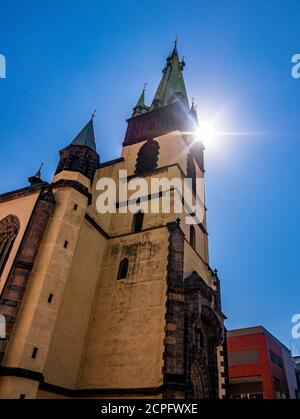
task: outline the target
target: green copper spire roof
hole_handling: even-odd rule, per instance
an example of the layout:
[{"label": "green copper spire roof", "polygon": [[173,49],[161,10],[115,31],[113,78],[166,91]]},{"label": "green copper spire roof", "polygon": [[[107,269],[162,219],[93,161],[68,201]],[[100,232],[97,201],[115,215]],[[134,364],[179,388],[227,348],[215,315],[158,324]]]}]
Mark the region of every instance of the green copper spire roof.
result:
[{"label": "green copper spire roof", "polygon": [[72,145],[87,146],[91,148],[92,150],[96,151],[96,144],[94,130],[94,126],[93,121],[95,113],[96,112],[94,112],[91,119],[90,120],[86,125],[74,139],[71,144]]},{"label": "green copper spire roof", "polygon": [[145,91],[147,83],[145,83],[141,94],[137,103],[133,109],[133,113],[132,116],[136,116],[149,111],[149,107],[145,105]]},{"label": "green copper spire roof", "polygon": [[189,107],[188,99],[186,90],[183,78],[182,71],[185,64],[183,60],[180,62],[178,55],[177,46],[177,41],[175,41],[175,45],[173,50],[171,54],[167,59],[167,63],[163,71],[163,75],[157,90],[151,106],[151,110],[161,107],[166,106],[177,101],[181,101],[185,106]]}]

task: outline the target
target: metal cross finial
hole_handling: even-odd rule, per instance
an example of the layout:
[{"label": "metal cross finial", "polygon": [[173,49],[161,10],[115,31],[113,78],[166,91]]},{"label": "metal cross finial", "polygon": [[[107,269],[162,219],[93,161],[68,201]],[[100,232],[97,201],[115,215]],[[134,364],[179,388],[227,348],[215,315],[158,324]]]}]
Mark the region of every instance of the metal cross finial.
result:
[{"label": "metal cross finial", "polygon": [[144,91],[145,91],[148,84],[149,83],[144,83],[143,90]]},{"label": "metal cross finial", "polygon": [[179,39],[177,34],[175,37],[175,42],[174,40],[175,46],[176,47],[177,46]]},{"label": "metal cross finial", "polygon": [[92,120],[94,118],[96,113],[98,109],[97,107],[93,112],[92,115]]}]

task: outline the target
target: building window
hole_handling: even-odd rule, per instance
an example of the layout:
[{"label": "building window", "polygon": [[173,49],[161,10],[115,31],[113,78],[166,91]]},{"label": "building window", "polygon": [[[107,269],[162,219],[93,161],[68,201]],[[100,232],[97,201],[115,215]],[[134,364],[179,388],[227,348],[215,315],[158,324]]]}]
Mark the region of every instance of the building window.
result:
[{"label": "building window", "polygon": [[120,280],[122,279],[126,279],[128,274],[129,261],[128,258],[123,258],[120,263],[118,273],[117,279]]},{"label": "building window", "polygon": [[269,350],[270,358],[271,362],[281,368],[283,368],[283,362],[281,357],[271,350]]},{"label": "building window", "polygon": [[17,217],[13,215],[9,215],[0,221],[0,277],[4,270],[14,244],[14,242],[19,231],[20,226],[19,221]]},{"label": "building window", "polygon": [[190,226],[190,244],[193,249],[195,249],[196,240],[195,239],[195,228],[192,226]]},{"label": "building window", "polygon": [[151,171],[157,168],[158,162],[159,146],[158,142],[152,139],[146,142],[140,149],[138,153],[135,171],[136,175],[137,174],[148,171]]},{"label": "building window", "polygon": [[50,305],[53,299],[54,295],[54,294],[50,293],[48,297],[48,302]]},{"label": "building window", "polygon": [[138,211],[133,217],[132,227],[132,231],[135,232],[140,232],[142,229],[143,228],[144,214],[142,211]]},{"label": "building window", "polygon": [[20,399],[25,399],[26,397],[26,395],[24,394],[20,394],[19,400]]},{"label": "building window", "polygon": [[273,384],[276,396],[276,399],[287,399],[287,395],[288,391],[282,381],[275,377],[273,377]]},{"label": "building window", "polygon": [[64,248],[67,248],[69,243],[70,242],[66,241],[64,243]]},{"label": "building window", "polygon": [[191,179],[192,185],[192,189],[195,194],[196,192],[196,170],[194,162],[194,160],[191,153],[189,153],[187,157],[187,178],[190,179]]},{"label": "building window", "polygon": [[36,347],[35,346],[32,352],[32,358],[35,359],[37,355],[38,352],[38,348]]},{"label": "building window", "polygon": [[74,155],[74,156],[71,157],[71,159],[69,169],[71,171],[77,171],[79,169],[80,165],[80,161],[79,157]]},{"label": "building window", "polygon": [[258,349],[254,348],[252,349],[228,352],[228,362],[229,366],[243,365],[247,365],[258,364],[260,361],[260,354]]},{"label": "building window", "polygon": [[74,211],[77,211],[78,207],[78,204],[74,204]]}]

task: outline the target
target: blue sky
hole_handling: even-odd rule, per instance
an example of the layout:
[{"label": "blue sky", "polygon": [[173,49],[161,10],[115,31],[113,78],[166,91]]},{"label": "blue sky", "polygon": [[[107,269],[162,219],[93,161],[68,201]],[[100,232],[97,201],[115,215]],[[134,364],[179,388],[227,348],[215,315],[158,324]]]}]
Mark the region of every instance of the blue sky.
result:
[{"label": "blue sky", "polygon": [[[213,120],[217,130],[233,134],[217,137],[206,149],[206,186],[211,265],[219,269],[223,292],[223,309],[228,317],[227,328],[262,324],[288,345],[291,338],[291,315],[300,312],[300,285],[299,264],[300,242],[300,163],[300,81],[291,77],[291,56],[300,52],[300,1],[254,0],[247,2],[243,0],[211,1],[100,0],[22,1],[12,0],[1,4],[0,25],[0,52],[7,58],[7,79],[0,79],[0,139],[1,143],[0,192],[23,187],[42,161],[45,162],[44,178],[50,180],[58,160],[58,150],[68,144],[90,117],[92,111],[97,108],[96,129],[98,149],[102,161],[118,157],[126,128],[126,121],[144,83],[148,81],[147,98],[149,103],[161,76],[161,70],[177,33],[179,37],[179,53],[185,56],[186,64],[184,75],[189,96],[194,97],[198,105],[199,120]],[[300,339],[293,342],[293,348],[300,347]]]}]

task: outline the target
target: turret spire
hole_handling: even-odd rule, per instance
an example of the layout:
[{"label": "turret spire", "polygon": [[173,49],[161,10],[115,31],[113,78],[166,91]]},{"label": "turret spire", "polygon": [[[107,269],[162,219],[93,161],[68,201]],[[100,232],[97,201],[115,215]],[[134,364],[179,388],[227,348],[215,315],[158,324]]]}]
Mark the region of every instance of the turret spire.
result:
[{"label": "turret spire", "polygon": [[192,117],[182,72],[185,65],[184,60],[180,60],[177,49],[178,38],[176,37],[173,48],[166,60],[166,64],[163,70],[163,74],[152,103],[149,109],[145,104],[145,90],[143,89],[142,93],[133,111],[132,117],[127,120],[128,125],[124,141],[124,146],[130,145],[135,143],[160,136],[176,130],[183,132],[190,132],[195,130],[195,119]]},{"label": "turret spire", "polygon": [[133,112],[132,116],[137,116],[141,114],[145,113],[149,111],[149,107],[145,105],[145,92],[147,84],[148,83],[145,83],[141,94],[139,98],[137,103],[133,109]]},{"label": "turret spire", "polygon": [[55,174],[57,175],[62,172],[67,171],[78,172],[87,177],[92,182],[100,160],[96,150],[96,145],[94,127],[94,123],[93,123],[96,111],[96,109],[92,114],[90,120],[68,146],[60,151],[60,160]]},{"label": "turret spire", "polygon": [[96,151],[96,144],[95,137],[93,120],[95,116],[96,111],[94,111],[91,118],[87,124],[85,126],[73,140],[71,143],[71,145],[87,146],[93,150],[94,151]]},{"label": "turret spire", "polygon": [[176,35],[175,38],[174,43],[174,45],[176,48],[179,41],[178,35]]},{"label": "turret spire", "polygon": [[43,183],[43,180],[41,178],[41,170],[44,164],[45,163],[41,163],[41,164],[38,170],[35,175],[32,176],[28,178],[28,181],[32,186],[41,183]]},{"label": "turret spire", "polygon": [[179,101],[183,103],[187,107],[189,107],[188,99],[186,90],[183,78],[182,72],[185,65],[184,60],[180,61],[179,58],[177,48],[178,38],[176,37],[172,53],[168,56],[166,65],[163,71],[163,75],[160,83],[157,90],[151,106],[151,110],[165,106],[173,103]]}]

